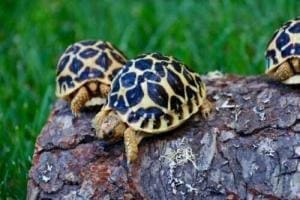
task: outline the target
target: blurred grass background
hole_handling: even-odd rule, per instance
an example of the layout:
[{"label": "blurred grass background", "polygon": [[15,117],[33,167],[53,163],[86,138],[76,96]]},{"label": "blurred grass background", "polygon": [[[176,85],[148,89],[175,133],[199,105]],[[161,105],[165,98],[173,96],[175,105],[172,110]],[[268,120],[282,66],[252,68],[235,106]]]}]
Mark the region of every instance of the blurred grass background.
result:
[{"label": "blurred grass background", "polygon": [[143,52],[159,51],[168,55],[173,55],[187,64],[197,71],[203,73],[213,70],[246,75],[263,73],[264,69],[264,49],[273,32],[284,22],[300,13],[300,1],[294,0],[252,1],[228,0],[194,1],[190,0],[180,1],[115,1],[103,0],[99,1],[37,0],[21,0],[17,1],[1,0],[0,5],[0,133],[0,199],[24,199],[26,195],[26,184],[35,140],[47,118],[54,101],[55,73],[56,64],[60,55],[69,44],[82,39],[100,39],[110,41],[126,53],[131,58]]}]

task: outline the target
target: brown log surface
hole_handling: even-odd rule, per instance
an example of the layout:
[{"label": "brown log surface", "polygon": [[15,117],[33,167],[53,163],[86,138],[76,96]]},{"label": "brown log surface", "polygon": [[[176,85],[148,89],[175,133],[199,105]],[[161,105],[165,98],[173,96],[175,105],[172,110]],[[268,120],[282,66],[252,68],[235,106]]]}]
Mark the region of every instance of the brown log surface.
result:
[{"label": "brown log surface", "polygon": [[202,199],[300,199],[300,86],[288,86],[268,80],[262,77],[244,77],[228,76],[223,78],[211,79],[206,79],[209,98],[215,103],[216,108],[209,120],[205,121],[199,117],[193,117],[177,129],[168,133],[143,140],[139,147],[139,156],[137,161],[130,166],[126,165],[123,142],[112,145],[108,145],[104,142],[95,138],[95,133],[91,126],[90,121],[97,112],[90,110],[85,110],[79,118],[73,118],[69,107],[66,102],[60,100],[56,102],[48,121],[37,140],[28,182],[28,199]]}]

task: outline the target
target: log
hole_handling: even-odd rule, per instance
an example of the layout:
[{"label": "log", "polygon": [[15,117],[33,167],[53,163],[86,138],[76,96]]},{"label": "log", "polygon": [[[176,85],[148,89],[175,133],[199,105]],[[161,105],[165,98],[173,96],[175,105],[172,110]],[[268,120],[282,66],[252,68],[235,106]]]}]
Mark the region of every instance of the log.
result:
[{"label": "log", "polygon": [[111,145],[96,138],[95,133],[90,123],[99,108],[85,109],[79,118],[73,118],[68,104],[61,99],[56,102],[48,121],[37,139],[28,181],[28,199],[165,199],[300,199],[300,87],[284,85],[267,79],[263,77],[249,77],[226,76],[204,78],[207,85],[208,97],[215,103],[215,110],[207,121],[196,115],[181,126],[173,131],[143,140],[139,147],[139,156],[136,162],[128,166],[126,162],[123,141]]}]

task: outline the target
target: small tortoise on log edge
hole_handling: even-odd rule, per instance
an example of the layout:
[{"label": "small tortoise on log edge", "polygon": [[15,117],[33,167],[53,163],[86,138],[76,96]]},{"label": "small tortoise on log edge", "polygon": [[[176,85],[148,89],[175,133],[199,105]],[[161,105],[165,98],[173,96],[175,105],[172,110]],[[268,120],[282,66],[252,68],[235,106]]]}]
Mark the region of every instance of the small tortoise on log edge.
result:
[{"label": "small tortoise on log edge", "polygon": [[80,41],[69,46],[65,51],[59,60],[57,67],[56,92],[57,97],[62,98],[70,102],[72,112],[75,116],[79,115],[80,109],[90,100],[95,97],[106,98],[110,89],[110,86],[113,78],[125,63],[126,63],[127,59],[122,52],[112,45],[111,43],[102,41]]},{"label": "small tortoise on log edge", "polygon": [[269,43],[265,54],[267,59],[266,74],[275,79],[281,81],[286,84],[300,84],[300,18],[298,18],[291,20],[287,22],[279,29],[275,32],[272,38]]},{"label": "small tortoise on log edge", "polygon": [[95,117],[92,122],[93,126],[96,130],[97,137],[112,142],[117,141],[124,137],[125,148],[128,164],[137,158],[138,149],[138,145],[143,138],[149,136],[169,131],[177,127],[200,110],[202,115],[207,118],[211,110],[212,105],[206,98],[206,89],[205,85],[198,74],[191,71],[183,64],[172,57],[164,56],[158,53],[144,54],[136,58],[131,60],[121,69],[112,82],[112,87],[108,97],[108,102]]}]

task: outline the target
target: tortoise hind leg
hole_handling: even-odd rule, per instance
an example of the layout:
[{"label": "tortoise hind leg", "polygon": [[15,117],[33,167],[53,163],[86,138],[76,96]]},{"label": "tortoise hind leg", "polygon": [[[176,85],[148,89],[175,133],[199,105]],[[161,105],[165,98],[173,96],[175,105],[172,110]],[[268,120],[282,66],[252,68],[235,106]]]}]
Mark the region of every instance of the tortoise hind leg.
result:
[{"label": "tortoise hind leg", "polygon": [[294,73],[292,69],[291,68],[290,64],[288,62],[284,62],[284,63],[280,65],[276,71],[275,71],[273,75],[272,75],[275,80],[283,81],[289,78],[294,75]]},{"label": "tortoise hind leg", "polygon": [[128,128],[127,128],[124,133],[124,138],[125,150],[127,159],[127,163],[129,164],[136,160],[138,155],[138,146],[141,141],[145,136],[143,133],[132,130],[134,129]]},{"label": "tortoise hind leg", "polygon": [[83,87],[81,87],[76,93],[71,102],[71,107],[72,113],[73,113],[75,117],[79,116],[80,109],[84,106],[86,102],[90,100],[91,97],[90,96],[88,92],[87,88]]},{"label": "tortoise hind leg", "polygon": [[205,99],[203,103],[200,107],[200,112],[202,116],[206,119],[207,119],[212,111],[213,107],[213,104],[207,99]]},{"label": "tortoise hind leg", "polygon": [[291,61],[292,64],[295,72],[298,73],[300,73],[300,58],[293,58]]},{"label": "tortoise hind leg", "polygon": [[283,81],[281,81],[285,84],[293,85],[294,84],[300,84],[300,61],[298,57],[295,57],[289,60],[290,67],[293,73],[292,74],[289,78]]}]

